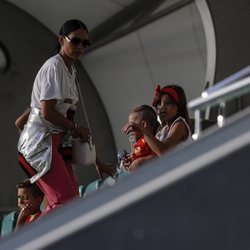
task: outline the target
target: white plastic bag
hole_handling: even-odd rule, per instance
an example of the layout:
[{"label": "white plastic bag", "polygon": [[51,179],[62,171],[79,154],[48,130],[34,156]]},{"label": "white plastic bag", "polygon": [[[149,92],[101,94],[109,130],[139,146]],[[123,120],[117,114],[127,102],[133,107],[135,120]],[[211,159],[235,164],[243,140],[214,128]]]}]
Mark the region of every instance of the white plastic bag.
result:
[{"label": "white plastic bag", "polygon": [[91,136],[87,142],[81,142],[79,138],[73,138],[72,141],[72,163],[74,164],[86,166],[86,165],[90,165],[95,164],[96,160],[96,151],[95,146],[92,141],[92,137]]}]

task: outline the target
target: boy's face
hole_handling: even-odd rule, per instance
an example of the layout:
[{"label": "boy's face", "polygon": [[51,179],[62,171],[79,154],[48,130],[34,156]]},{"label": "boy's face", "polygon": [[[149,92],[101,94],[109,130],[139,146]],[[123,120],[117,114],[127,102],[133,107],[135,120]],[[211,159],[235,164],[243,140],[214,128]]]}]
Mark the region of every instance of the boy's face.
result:
[{"label": "boy's face", "polygon": [[28,206],[32,207],[35,210],[39,209],[42,201],[42,198],[40,197],[35,197],[29,188],[18,188],[17,191],[18,207],[21,209],[26,208],[24,207]]},{"label": "boy's face", "polygon": [[[140,116],[140,112],[135,112],[137,113],[131,113],[129,116],[129,123],[130,123],[132,122],[140,125],[142,121],[142,117]],[[141,137],[141,133],[138,131],[134,131],[135,133],[136,139],[139,139]]]}]

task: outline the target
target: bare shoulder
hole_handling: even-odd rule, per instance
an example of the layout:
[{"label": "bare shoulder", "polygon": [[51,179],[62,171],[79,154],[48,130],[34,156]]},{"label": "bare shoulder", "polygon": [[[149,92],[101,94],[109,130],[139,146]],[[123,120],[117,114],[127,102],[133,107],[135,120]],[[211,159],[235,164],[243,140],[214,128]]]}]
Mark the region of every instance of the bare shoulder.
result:
[{"label": "bare shoulder", "polygon": [[181,120],[176,121],[171,128],[172,129],[168,132],[172,134],[176,134],[180,135],[177,137],[182,137],[180,138],[184,140],[188,137],[189,133],[189,131],[187,126],[184,121],[180,119]]}]

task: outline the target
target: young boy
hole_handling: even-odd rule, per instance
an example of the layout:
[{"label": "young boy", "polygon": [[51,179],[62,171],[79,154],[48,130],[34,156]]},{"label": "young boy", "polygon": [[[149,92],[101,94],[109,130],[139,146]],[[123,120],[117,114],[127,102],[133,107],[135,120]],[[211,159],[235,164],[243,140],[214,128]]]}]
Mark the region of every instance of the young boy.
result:
[{"label": "young boy", "polygon": [[[135,144],[133,145],[131,149],[131,153],[127,155],[126,156],[123,160],[123,165],[127,170],[132,171],[133,171],[138,167],[143,164],[144,161],[155,157],[156,155],[151,149],[148,145],[144,139],[144,136],[137,130],[136,130],[132,132],[135,138]],[[157,116],[156,113],[153,108],[147,105],[142,105],[138,107],[137,107],[130,112],[129,117],[129,123],[121,130],[125,131],[127,127],[134,123],[140,125],[150,133],[155,134],[159,124],[157,120]]]},{"label": "young boy", "polygon": [[41,206],[43,199],[44,195],[42,192],[35,183],[31,184],[29,180],[27,179],[16,185],[17,191],[18,205],[20,209],[20,211],[17,219],[16,228],[17,229],[22,226],[26,224],[28,224],[36,220],[41,214],[40,206]]}]

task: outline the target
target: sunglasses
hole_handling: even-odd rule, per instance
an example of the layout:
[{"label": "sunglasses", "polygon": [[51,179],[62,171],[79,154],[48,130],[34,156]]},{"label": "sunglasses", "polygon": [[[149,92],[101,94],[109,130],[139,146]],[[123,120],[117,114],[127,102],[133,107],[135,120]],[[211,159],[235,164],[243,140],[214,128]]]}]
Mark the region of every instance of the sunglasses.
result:
[{"label": "sunglasses", "polygon": [[77,45],[78,47],[81,43],[83,47],[86,48],[91,45],[90,40],[86,40],[88,39],[81,40],[80,38],[76,37],[69,38],[68,36],[64,36],[68,42],[70,42],[72,45],[77,47]]}]

